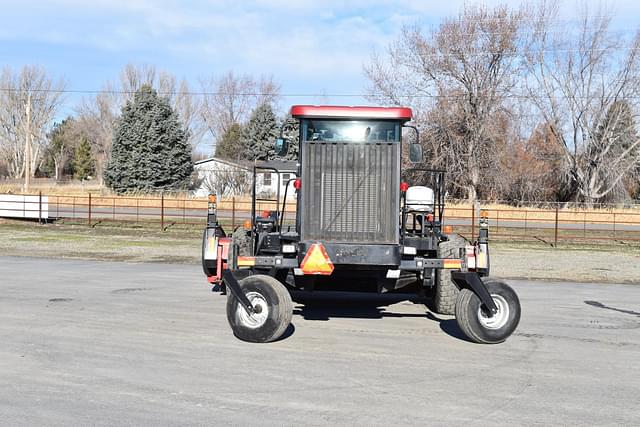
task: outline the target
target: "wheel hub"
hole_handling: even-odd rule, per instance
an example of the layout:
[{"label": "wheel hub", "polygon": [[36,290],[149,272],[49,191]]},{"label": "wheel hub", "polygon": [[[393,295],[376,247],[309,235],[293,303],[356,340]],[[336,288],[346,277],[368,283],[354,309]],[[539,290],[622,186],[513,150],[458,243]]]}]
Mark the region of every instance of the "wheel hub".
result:
[{"label": "wheel hub", "polygon": [[269,311],[266,299],[260,294],[256,292],[248,292],[246,296],[253,306],[254,312],[250,314],[239,304],[237,305],[236,312],[236,316],[244,326],[253,329],[261,327],[266,321],[268,317]]},{"label": "wheel hub", "polygon": [[506,324],[509,318],[509,306],[506,300],[501,295],[493,294],[491,296],[498,310],[492,315],[488,315],[481,305],[478,309],[478,319],[482,326],[488,329],[500,329]]}]

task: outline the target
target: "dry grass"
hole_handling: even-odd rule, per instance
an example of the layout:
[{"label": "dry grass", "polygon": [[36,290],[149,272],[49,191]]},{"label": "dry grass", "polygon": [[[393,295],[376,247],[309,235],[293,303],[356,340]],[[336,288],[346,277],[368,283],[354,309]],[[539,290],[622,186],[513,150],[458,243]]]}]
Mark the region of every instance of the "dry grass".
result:
[{"label": "dry grass", "polygon": [[[36,179],[30,186],[28,194],[37,194],[40,192],[47,195],[85,195],[89,193],[105,194],[111,194],[111,191],[101,186],[94,182],[87,182],[83,183],[76,181],[57,183],[51,180],[42,180]],[[23,185],[15,182],[6,182],[0,181],[0,194],[4,193],[23,194]]]},{"label": "dry grass", "polygon": [[[87,227],[83,225],[60,224],[38,225],[32,222],[0,220],[0,251],[1,255],[89,259],[138,262],[171,262],[200,264],[201,228],[171,228],[164,232],[153,226],[143,224],[136,226]],[[640,249],[621,245],[615,246],[565,245],[558,249],[539,243],[507,243],[491,242],[491,252],[493,275],[505,278],[518,278],[583,281],[592,282],[637,283],[640,275]]]}]

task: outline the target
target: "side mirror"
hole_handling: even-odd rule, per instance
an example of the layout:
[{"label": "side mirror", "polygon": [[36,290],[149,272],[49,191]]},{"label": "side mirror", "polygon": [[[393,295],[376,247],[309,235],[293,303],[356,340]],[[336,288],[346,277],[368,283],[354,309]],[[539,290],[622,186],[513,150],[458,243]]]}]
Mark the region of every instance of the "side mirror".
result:
[{"label": "side mirror", "polygon": [[289,145],[289,141],[286,139],[282,138],[278,138],[275,142],[274,148],[276,155],[280,156],[281,157],[286,155],[288,151]]},{"label": "side mirror", "polygon": [[423,152],[422,145],[418,143],[411,143],[409,146],[409,158],[410,162],[415,163],[421,163],[423,160]]}]

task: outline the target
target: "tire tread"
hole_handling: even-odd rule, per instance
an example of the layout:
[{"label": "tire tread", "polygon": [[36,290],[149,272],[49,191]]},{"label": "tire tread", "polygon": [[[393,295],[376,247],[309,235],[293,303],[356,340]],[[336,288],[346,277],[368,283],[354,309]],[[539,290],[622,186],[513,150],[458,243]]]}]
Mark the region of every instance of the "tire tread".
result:
[{"label": "tire tread", "polygon": [[[433,299],[435,311],[440,314],[454,315],[456,303],[459,291],[457,287],[450,278],[450,271],[442,269],[436,273],[437,281]],[[445,242],[441,242],[438,247],[438,258],[458,258],[460,249],[466,246],[466,240],[456,233],[448,236],[449,240]]]}]

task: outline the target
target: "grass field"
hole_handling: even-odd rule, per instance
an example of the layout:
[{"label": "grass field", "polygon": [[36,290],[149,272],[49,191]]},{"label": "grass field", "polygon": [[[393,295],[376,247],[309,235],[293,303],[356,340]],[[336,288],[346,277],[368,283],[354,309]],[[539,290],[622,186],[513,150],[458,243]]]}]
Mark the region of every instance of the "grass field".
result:
[{"label": "grass field", "polygon": [[[194,227],[176,225],[163,233],[154,225],[99,226],[92,228],[84,225],[62,224],[38,225],[32,222],[0,220],[0,255],[108,260],[135,262],[162,262],[200,264],[202,229]],[[499,277],[613,283],[640,283],[640,247],[624,245],[606,246],[583,244],[563,245],[559,248],[552,248],[541,242],[515,242],[491,242],[492,274]]]}]

